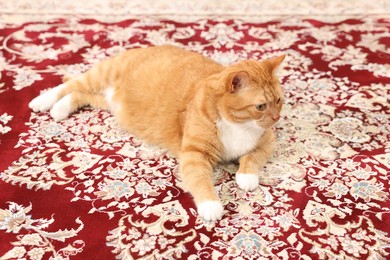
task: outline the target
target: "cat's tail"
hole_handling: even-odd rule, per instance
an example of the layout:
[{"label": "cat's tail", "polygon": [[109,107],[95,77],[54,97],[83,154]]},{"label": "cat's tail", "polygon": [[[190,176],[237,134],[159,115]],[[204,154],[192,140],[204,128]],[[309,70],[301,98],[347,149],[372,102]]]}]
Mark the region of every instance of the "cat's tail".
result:
[{"label": "cat's tail", "polygon": [[114,59],[110,59],[99,63],[89,70],[81,75],[70,78],[71,77],[64,77],[63,83],[45,92],[31,101],[28,106],[35,112],[41,112],[49,110],[51,115],[56,121],[60,121],[81,107],[89,105],[98,108],[107,109],[108,107],[105,96],[106,91],[113,83],[116,79],[117,75],[116,68]]}]

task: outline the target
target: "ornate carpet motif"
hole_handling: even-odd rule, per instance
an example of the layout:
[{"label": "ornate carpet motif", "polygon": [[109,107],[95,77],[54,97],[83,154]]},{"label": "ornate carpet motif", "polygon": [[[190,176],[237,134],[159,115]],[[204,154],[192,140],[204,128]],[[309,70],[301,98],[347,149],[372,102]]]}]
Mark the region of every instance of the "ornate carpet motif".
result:
[{"label": "ornate carpet motif", "polygon": [[[390,257],[390,207],[389,198],[390,144],[389,140],[390,126],[390,21],[377,16],[337,18],[337,22],[300,16],[256,17],[163,17],[138,15],[131,18],[97,19],[66,15],[46,20],[35,16],[29,20],[9,22],[3,17],[0,29],[0,152],[0,259],[272,259],[385,259]],[[27,108],[28,102],[42,91],[59,84],[63,76],[80,74],[98,61],[128,49],[163,44],[172,44],[204,54],[224,64],[230,64],[243,59],[265,59],[284,53],[288,54],[280,75],[286,99],[281,120],[276,127],[278,137],[277,148],[272,159],[260,173],[261,182],[257,191],[247,192],[238,189],[234,179],[235,165],[220,165],[215,170],[215,184],[225,208],[223,219],[215,223],[205,223],[198,218],[192,198],[180,188],[180,181],[176,177],[178,162],[163,150],[143,142],[120,128],[111,114],[105,111],[85,108],[59,123],[53,121],[47,113],[34,113]]]}]

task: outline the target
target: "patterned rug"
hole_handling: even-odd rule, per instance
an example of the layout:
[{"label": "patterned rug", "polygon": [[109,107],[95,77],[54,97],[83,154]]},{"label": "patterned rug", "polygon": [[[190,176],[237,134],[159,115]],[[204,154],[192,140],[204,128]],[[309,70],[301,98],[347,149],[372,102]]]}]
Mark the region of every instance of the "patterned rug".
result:
[{"label": "patterned rug", "polygon": [[[390,24],[387,1],[355,1],[361,4],[351,6],[333,1],[316,1],[317,9],[303,1],[291,1],[285,6],[281,3],[255,5],[258,1],[242,1],[240,8],[231,1],[215,1],[224,4],[219,6],[200,0],[198,7],[185,0],[180,6],[157,1],[148,9],[143,4],[151,1],[107,1],[95,6],[92,1],[68,4],[63,8],[58,0],[45,1],[2,1],[0,18],[0,259],[354,259],[386,259],[390,257],[390,178]],[[265,59],[284,53],[288,55],[280,75],[286,99],[281,119],[276,127],[278,139],[273,158],[260,173],[261,177],[259,188],[252,192],[245,192],[237,188],[234,178],[237,165],[220,165],[215,170],[215,184],[225,208],[223,219],[214,223],[205,223],[198,217],[191,196],[182,190],[180,181],[176,178],[178,161],[162,149],[143,142],[120,128],[111,114],[105,111],[85,108],[59,123],[53,121],[47,113],[33,113],[27,106],[28,102],[42,91],[59,84],[63,76],[80,74],[97,62],[127,49],[162,44],[171,44],[204,54],[224,64],[230,64],[243,59]],[[370,15],[361,15],[364,10],[369,10]]]}]

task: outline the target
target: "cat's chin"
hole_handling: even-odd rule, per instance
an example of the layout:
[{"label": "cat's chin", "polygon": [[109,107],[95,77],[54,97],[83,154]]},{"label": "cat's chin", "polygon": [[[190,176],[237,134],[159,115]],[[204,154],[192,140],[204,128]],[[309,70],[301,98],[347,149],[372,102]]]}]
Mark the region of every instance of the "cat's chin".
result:
[{"label": "cat's chin", "polygon": [[277,123],[273,121],[273,122],[266,123],[262,122],[257,122],[257,126],[262,129],[269,129],[273,127],[273,126]]},{"label": "cat's chin", "polygon": [[214,201],[211,200],[209,201],[200,202],[197,206],[198,214],[204,221],[215,221],[221,219],[223,215],[223,206],[221,202],[216,200]]}]

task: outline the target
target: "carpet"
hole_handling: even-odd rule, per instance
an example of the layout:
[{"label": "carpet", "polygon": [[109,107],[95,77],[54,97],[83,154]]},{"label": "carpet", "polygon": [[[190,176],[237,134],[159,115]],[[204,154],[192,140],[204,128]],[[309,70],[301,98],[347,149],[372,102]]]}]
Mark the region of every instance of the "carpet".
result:
[{"label": "carpet", "polygon": [[[354,1],[350,4],[334,1],[239,1],[193,1],[174,2],[170,1],[83,1],[62,3],[58,0],[42,1],[17,0],[0,2],[0,259],[386,259],[390,257],[390,204],[389,200],[390,178],[390,38],[389,1]],[[178,161],[161,148],[143,142],[120,128],[108,111],[85,108],[59,123],[53,121],[47,113],[33,113],[27,106],[28,102],[42,91],[60,84],[62,76],[80,74],[102,59],[115,55],[127,49],[170,43],[203,54],[227,65],[243,59],[266,59],[283,53],[287,55],[280,77],[286,98],[281,120],[275,127],[278,139],[273,158],[260,172],[261,179],[258,189],[250,193],[238,189],[233,176],[238,166],[231,164],[215,167],[215,184],[225,209],[223,218],[215,223],[206,223],[199,218],[190,195],[182,190],[180,180],[176,179]]]}]

